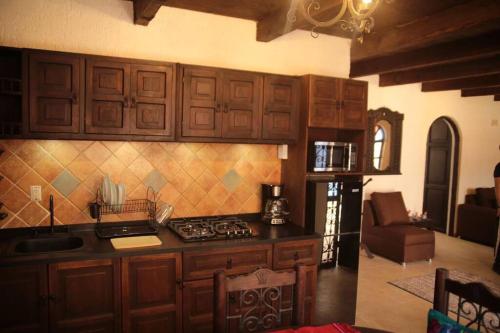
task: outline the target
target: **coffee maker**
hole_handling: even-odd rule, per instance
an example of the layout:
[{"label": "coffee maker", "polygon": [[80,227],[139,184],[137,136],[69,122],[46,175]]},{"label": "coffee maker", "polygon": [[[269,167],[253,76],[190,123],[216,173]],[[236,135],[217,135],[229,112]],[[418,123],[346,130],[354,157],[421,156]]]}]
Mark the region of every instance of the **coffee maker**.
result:
[{"label": "coffee maker", "polygon": [[274,225],[286,223],[289,219],[289,215],[288,202],[286,198],[282,197],[283,185],[262,184],[262,216],[263,222]]}]

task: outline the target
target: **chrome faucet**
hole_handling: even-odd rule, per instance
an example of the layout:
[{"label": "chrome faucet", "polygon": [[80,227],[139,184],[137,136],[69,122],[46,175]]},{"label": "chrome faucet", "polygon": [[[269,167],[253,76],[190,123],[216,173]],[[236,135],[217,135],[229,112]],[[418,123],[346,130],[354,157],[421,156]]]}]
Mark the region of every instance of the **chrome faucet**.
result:
[{"label": "chrome faucet", "polygon": [[50,232],[51,234],[54,233],[54,199],[52,193],[49,198],[49,202],[50,220]]}]

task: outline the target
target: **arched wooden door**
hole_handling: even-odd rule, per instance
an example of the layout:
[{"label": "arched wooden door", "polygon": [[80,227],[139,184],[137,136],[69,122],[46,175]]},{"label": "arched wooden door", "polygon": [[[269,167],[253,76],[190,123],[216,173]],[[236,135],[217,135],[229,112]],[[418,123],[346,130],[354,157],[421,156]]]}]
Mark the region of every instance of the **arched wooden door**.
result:
[{"label": "arched wooden door", "polygon": [[425,177],[423,207],[423,212],[427,212],[428,217],[432,220],[433,229],[450,234],[454,234],[454,221],[456,201],[456,195],[458,148],[458,132],[453,122],[445,117],[441,117],[434,121],[429,130],[427,141],[426,166]]}]

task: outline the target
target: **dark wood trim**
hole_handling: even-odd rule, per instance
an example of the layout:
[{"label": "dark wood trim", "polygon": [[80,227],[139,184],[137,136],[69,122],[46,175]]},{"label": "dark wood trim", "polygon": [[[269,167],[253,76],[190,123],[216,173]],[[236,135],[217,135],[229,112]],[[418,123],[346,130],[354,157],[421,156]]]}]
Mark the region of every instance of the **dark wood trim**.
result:
[{"label": "dark wood trim", "polygon": [[494,95],[494,101],[500,101],[500,94],[496,94],[498,95]]},{"label": "dark wood trim", "polygon": [[133,0],[134,24],[147,26],[154,17],[162,5],[166,5],[167,0]]},{"label": "dark wood trim", "polygon": [[379,85],[380,87],[429,81],[435,81],[467,77],[479,76],[485,74],[489,74],[500,73],[500,57],[494,56],[495,57],[486,58],[478,60],[474,60],[465,62],[453,63],[445,65],[436,65],[423,68],[380,74]]},{"label": "dark wood trim", "polygon": [[492,42],[500,35],[500,31],[495,31],[478,36],[435,45],[416,50],[403,52],[392,55],[372,58],[364,60],[352,61],[350,69],[350,77],[358,77],[368,75],[397,71],[453,62],[471,60],[500,54],[500,43]]},{"label": "dark wood trim", "polygon": [[475,88],[465,89],[461,89],[461,96],[464,97],[482,96],[491,95],[496,95],[500,94],[500,85],[492,87]]},{"label": "dark wood trim", "polygon": [[438,91],[453,90],[469,88],[476,88],[483,87],[500,86],[500,74],[492,74],[483,76],[463,78],[447,80],[440,81],[422,82],[422,92]]},{"label": "dark wood trim", "polygon": [[500,11],[500,2],[487,0],[473,0],[446,9],[430,16],[425,16],[410,23],[383,33],[379,35],[375,34],[367,35],[364,40],[363,44],[355,43],[351,44],[351,61],[355,61],[383,55],[388,55],[407,50],[420,48],[439,43],[449,41],[463,37],[477,36],[482,33],[500,28],[500,20],[498,20],[498,14]]}]

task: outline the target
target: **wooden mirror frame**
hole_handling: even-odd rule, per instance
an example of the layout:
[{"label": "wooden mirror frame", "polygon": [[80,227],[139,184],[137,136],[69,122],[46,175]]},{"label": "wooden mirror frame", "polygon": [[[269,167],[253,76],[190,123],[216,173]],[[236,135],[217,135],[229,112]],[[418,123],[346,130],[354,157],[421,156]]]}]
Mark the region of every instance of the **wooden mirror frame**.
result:
[{"label": "wooden mirror frame", "polygon": [[[367,155],[365,167],[365,174],[370,175],[390,175],[401,174],[400,169],[401,150],[402,140],[402,123],[404,118],[403,114],[396,111],[393,111],[385,107],[374,110],[370,109],[368,112],[368,123],[367,146]],[[389,165],[385,170],[378,170],[373,165],[373,153],[374,139],[373,130],[376,123],[381,120],[386,120],[391,126],[391,153]]]}]

